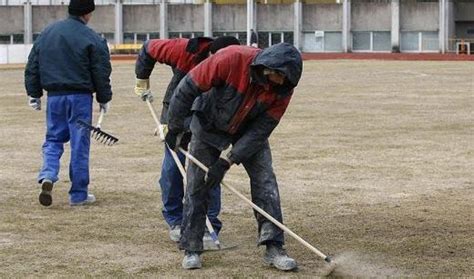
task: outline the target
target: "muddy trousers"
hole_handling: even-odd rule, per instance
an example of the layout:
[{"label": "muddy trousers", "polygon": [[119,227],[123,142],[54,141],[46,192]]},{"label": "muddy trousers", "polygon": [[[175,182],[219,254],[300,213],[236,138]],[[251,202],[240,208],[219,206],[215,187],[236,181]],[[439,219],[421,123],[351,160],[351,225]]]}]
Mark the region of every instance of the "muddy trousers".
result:
[{"label": "muddy trousers", "polygon": [[[185,250],[198,252],[203,250],[202,240],[205,228],[205,217],[210,199],[210,189],[206,187],[204,181],[206,173],[194,164],[190,164],[188,168],[187,175],[188,183],[184,206],[183,219],[181,230],[180,247]],[[270,147],[267,141],[263,147],[248,160],[242,163],[250,179],[251,187],[251,196],[254,203],[282,223],[282,217],[278,187],[272,165],[272,160]],[[255,216],[258,224],[258,244],[262,245],[268,242],[275,242],[284,245],[284,238],[283,231],[260,214],[254,211]],[[208,167],[218,160],[221,152],[217,149],[201,141],[193,136],[190,147],[190,153],[196,158]]]}]

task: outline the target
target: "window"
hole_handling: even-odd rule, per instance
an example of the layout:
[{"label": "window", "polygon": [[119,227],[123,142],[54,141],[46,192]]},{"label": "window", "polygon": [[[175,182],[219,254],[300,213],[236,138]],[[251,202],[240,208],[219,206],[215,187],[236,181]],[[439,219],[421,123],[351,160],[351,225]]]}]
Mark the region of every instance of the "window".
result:
[{"label": "window", "polygon": [[11,39],[10,35],[0,35],[0,44],[9,44],[11,43]]},{"label": "window", "polygon": [[269,33],[267,32],[258,32],[258,44],[259,48],[265,48],[269,46]]},{"label": "window", "polygon": [[353,45],[352,49],[355,51],[371,51],[371,32],[353,32],[352,35],[353,41]]},{"label": "window", "polygon": [[391,43],[391,32],[372,32],[373,40],[373,51],[391,51],[392,48]]},{"label": "window", "polygon": [[149,34],[149,38],[152,39],[159,39],[160,37],[160,33],[158,32],[153,32]]},{"label": "window", "polygon": [[342,33],[335,31],[325,31],[319,30],[315,32],[307,32],[303,33],[303,48],[302,46],[303,51],[316,52],[342,52]]},{"label": "window", "polygon": [[401,32],[401,50],[404,51],[419,51],[419,32]]},{"label": "window", "polygon": [[180,33],[178,32],[169,32],[168,36],[170,39],[173,38],[180,38]]},{"label": "window", "polygon": [[102,35],[107,41],[107,42],[111,43],[115,42],[115,34],[113,33],[103,33]]},{"label": "window", "polygon": [[422,38],[422,51],[438,51],[439,49],[439,36],[438,32],[421,32]]},{"label": "window", "polygon": [[135,33],[124,33],[123,36],[123,42],[126,44],[131,44],[135,43]]},{"label": "window", "polygon": [[22,34],[14,34],[12,35],[13,37],[13,44],[23,44],[24,42],[24,35]]},{"label": "window", "polygon": [[136,36],[136,42],[134,43],[140,44],[146,41],[148,37],[149,36],[145,33],[146,34],[141,33],[137,33]]},{"label": "window", "polygon": [[241,45],[246,45],[247,43],[247,33],[245,32],[239,32],[235,35],[238,35],[238,39]]},{"label": "window", "polygon": [[327,51],[335,51],[339,52],[342,51],[342,32],[325,32],[324,45],[324,50]]},{"label": "window", "polygon": [[439,39],[438,32],[434,31],[429,31],[425,32],[401,32],[401,51],[416,52],[437,52],[439,49]]},{"label": "window", "polygon": [[293,45],[294,41],[294,39],[293,32],[283,32],[284,42],[286,42]]},{"label": "window", "polygon": [[274,45],[282,42],[282,33],[270,33],[271,35],[271,45]]}]

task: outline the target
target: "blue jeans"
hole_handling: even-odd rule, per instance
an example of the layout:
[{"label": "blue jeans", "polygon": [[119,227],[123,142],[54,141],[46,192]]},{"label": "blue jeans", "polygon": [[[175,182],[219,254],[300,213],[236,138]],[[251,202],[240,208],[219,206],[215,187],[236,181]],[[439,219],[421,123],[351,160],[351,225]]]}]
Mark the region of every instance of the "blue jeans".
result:
[{"label": "blue jeans", "polygon": [[[177,225],[180,226],[183,218],[183,200],[184,194],[183,179],[176,165],[170,152],[166,146],[165,149],[165,154],[162,166],[161,176],[159,183],[161,188],[163,207],[162,213],[168,225],[173,226]],[[210,191],[210,202],[207,215],[217,235],[222,227],[222,224],[218,217],[221,207],[221,188],[219,184]],[[179,152],[177,154],[182,164],[184,164],[185,156]]]},{"label": "blue jeans", "polygon": [[58,175],[60,168],[60,159],[64,150],[63,144],[70,141],[71,152],[71,156],[69,168],[69,176],[72,183],[69,193],[71,202],[80,202],[86,200],[88,195],[89,173],[90,130],[80,129],[77,125],[77,120],[82,120],[90,124],[92,120],[92,100],[93,98],[91,94],[74,94],[72,95],[57,95],[48,97],[46,116],[47,128],[45,141],[42,147],[43,155],[43,165],[38,177],[40,184],[43,179],[49,179],[54,183],[58,181]]}]

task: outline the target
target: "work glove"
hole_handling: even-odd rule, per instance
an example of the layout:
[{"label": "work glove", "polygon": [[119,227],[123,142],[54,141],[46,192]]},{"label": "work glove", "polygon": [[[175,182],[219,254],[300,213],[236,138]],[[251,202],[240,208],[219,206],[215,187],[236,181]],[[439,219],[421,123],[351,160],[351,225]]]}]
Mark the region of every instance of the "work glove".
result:
[{"label": "work glove", "polygon": [[182,132],[181,131],[173,130],[168,130],[168,132],[165,137],[165,142],[171,150],[176,151],[178,151],[179,143],[180,145],[180,140]]},{"label": "work glove", "polygon": [[164,138],[168,132],[168,125],[166,124],[161,124],[155,129],[154,134],[154,136],[163,135],[163,138],[160,140],[164,141]]},{"label": "work glove", "polygon": [[178,152],[180,147],[186,150],[191,139],[191,135],[193,135],[189,132],[183,132],[171,130],[169,130],[165,137],[165,142],[172,151]]},{"label": "work glove", "polygon": [[110,106],[108,101],[107,103],[99,103],[100,109],[101,110],[105,111],[104,112],[104,114],[108,112]]},{"label": "work glove", "polygon": [[41,111],[41,98],[39,98],[29,97],[28,105],[35,110],[39,111],[40,109]]},{"label": "work glove", "polygon": [[216,186],[220,184],[225,174],[230,167],[231,166],[230,162],[222,158],[219,158],[214,164],[210,166],[207,173],[205,177],[205,184],[207,188],[211,188]]},{"label": "work glove", "polygon": [[136,78],[136,84],[134,90],[135,94],[139,96],[144,101],[148,100],[147,99],[151,102],[153,102],[153,96],[151,90],[150,91],[149,79],[140,79]]}]

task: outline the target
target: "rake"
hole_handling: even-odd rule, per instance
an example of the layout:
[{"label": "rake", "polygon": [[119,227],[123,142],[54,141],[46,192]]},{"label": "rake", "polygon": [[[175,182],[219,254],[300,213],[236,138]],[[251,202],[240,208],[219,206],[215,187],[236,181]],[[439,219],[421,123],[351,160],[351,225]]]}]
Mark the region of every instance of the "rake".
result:
[{"label": "rake", "polygon": [[101,130],[101,125],[104,117],[105,111],[101,108],[97,124],[95,127],[87,123],[82,120],[78,120],[77,123],[80,128],[88,130],[91,132],[91,137],[103,144],[108,145],[112,145],[118,142],[118,138],[112,135]]}]

